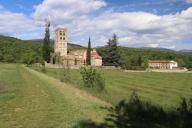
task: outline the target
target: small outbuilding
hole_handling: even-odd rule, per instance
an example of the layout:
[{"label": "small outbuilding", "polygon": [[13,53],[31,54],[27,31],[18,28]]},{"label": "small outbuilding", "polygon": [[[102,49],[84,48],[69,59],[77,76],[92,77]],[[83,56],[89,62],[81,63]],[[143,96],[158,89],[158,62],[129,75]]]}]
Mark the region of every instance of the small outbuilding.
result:
[{"label": "small outbuilding", "polygon": [[178,67],[178,63],[176,61],[170,60],[150,60],[148,64],[149,64],[149,68],[158,69],[173,69]]}]

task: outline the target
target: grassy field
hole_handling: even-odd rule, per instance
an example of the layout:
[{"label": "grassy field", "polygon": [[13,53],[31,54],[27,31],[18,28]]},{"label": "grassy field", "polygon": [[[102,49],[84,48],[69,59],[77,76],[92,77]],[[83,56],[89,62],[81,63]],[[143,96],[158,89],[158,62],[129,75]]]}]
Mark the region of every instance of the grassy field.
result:
[{"label": "grassy field", "polygon": [[192,97],[192,74],[178,73],[141,73],[137,72],[133,73],[124,72],[116,70],[104,70],[100,71],[104,76],[106,80],[106,89],[102,92],[94,91],[83,87],[78,84],[81,83],[81,77],[78,70],[71,70],[70,72],[73,84],[66,84],[59,81],[61,69],[46,69],[46,74],[27,68],[22,65],[10,64],[0,64],[0,128],[70,128],[76,125],[80,120],[90,120],[98,122],[102,122],[107,113],[107,112],[103,107],[112,106],[109,104],[116,104],[121,100],[129,97],[132,92],[135,91],[144,99],[151,100],[153,103],[162,105],[168,107],[172,107],[180,101],[180,97]]},{"label": "grassy field", "polygon": [[110,105],[101,100],[86,93],[86,92],[60,82],[59,80],[53,78],[43,74],[27,68],[21,65],[7,64],[0,64],[0,124],[0,128],[70,128],[75,125],[82,120],[91,120],[99,122],[103,121],[103,119],[107,112],[103,109],[100,108],[108,106]]},{"label": "grassy field", "polygon": [[[106,87],[105,91],[99,93],[95,91],[93,91],[83,88],[79,85],[81,78],[80,74],[78,70],[71,70],[70,75],[71,73],[73,84],[77,87],[85,90],[89,92],[103,100],[112,104],[117,104],[120,100],[128,98],[133,91],[136,91],[139,96],[143,99],[148,100],[156,104],[162,105],[169,108],[175,106],[179,102],[181,97],[185,97],[187,98],[192,97],[192,73],[165,73],[143,72],[125,72],[117,70],[106,70],[100,71],[103,75],[105,77],[106,83]],[[49,75],[59,79],[60,77],[60,69],[47,69],[45,73]]]}]

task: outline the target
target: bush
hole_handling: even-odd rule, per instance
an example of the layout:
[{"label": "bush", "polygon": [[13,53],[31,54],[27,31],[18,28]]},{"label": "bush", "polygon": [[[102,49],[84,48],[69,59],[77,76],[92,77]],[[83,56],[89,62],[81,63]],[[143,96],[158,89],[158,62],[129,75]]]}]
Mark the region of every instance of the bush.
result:
[{"label": "bush", "polygon": [[141,100],[139,96],[138,97],[136,93],[133,93],[130,98],[129,100],[123,100],[118,103],[115,107],[108,108],[109,112],[105,119],[105,122],[101,124],[98,124],[91,121],[88,121],[80,122],[77,128],[191,128],[192,124],[192,99],[188,100],[184,98],[181,99],[181,102],[178,107],[169,109],[166,109],[160,106],[152,104],[151,102]]},{"label": "bush", "polygon": [[71,81],[71,76],[70,69],[68,68],[63,68],[60,73],[60,81],[63,82],[70,83]]},{"label": "bush", "polygon": [[180,103],[178,107],[176,108],[168,109],[168,110],[160,106],[152,104],[151,102],[142,100],[136,95],[138,94],[133,93],[129,101],[124,100],[119,103],[115,108],[111,108],[110,111],[111,112],[110,116],[108,116],[107,120],[112,122],[117,128],[191,128],[192,124],[192,99],[188,100],[184,98],[182,98]]},{"label": "bush", "polygon": [[83,68],[85,67],[81,68],[80,73],[81,74],[84,85],[91,88],[96,88],[102,90],[104,89],[105,85],[105,81],[101,74],[98,72],[96,71],[98,70],[91,68],[93,67],[87,68]]},{"label": "bush", "polygon": [[46,69],[44,65],[41,69],[41,72],[46,73]]}]

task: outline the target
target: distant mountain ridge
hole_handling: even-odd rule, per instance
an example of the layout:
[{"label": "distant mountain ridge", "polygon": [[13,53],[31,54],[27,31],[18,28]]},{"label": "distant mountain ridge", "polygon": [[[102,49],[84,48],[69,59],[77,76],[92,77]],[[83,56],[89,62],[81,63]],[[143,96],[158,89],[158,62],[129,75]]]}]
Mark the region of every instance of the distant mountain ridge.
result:
[{"label": "distant mountain ridge", "polygon": [[0,39],[3,40],[16,41],[20,41],[18,40],[22,41],[22,40],[14,37],[4,36],[5,35],[0,35]]},{"label": "distant mountain ridge", "polygon": [[[85,47],[77,44],[69,43],[68,43],[68,48],[71,49],[78,49],[87,48]],[[35,43],[43,43],[43,39],[34,39],[30,40],[27,40],[32,42]],[[54,40],[52,39],[50,39],[50,42],[53,46],[54,44]]]},{"label": "distant mountain ridge", "polygon": [[192,52],[192,50],[186,49],[182,49],[184,50],[180,50],[179,52]]},{"label": "distant mountain ridge", "polygon": [[[191,50],[187,50],[175,51],[169,49],[159,48],[129,48],[124,46],[120,46],[118,47],[121,60],[121,67],[122,67],[126,69],[136,69],[140,66],[142,65],[138,64],[140,57],[141,59],[158,60],[163,59],[172,60],[176,60],[182,68],[183,67],[192,68],[192,57]],[[28,41],[24,40],[16,39],[18,38],[4,36],[0,36],[0,62],[21,63],[37,62],[41,61],[42,53],[42,46],[43,40],[41,39],[28,40]],[[105,46],[101,47],[96,48],[98,52],[103,58],[107,55],[106,51]],[[76,49],[87,48],[80,45],[74,44],[68,43],[69,50]],[[51,40],[51,43],[53,47],[54,41],[55,40]]]},{"label": "distant mountain ridge", "polygon": [[147,47],[141,47],[141,49],[149,50],[158,51],[172,52],[177,52],[175,51],[170,49],[158,47],[157,48]]},{"label": "distant mountain ridge", "polygon": [[[192,50],[184,49],[179,51],[175,51],[170,49],[158,47],[156,48],[146,47],[142,47],[140,48],[130,48],[133,49],[138,49],[149,50],[156,51],[169,52],[173,52],[185,54],[190,55],[192,55]],[[11,40],[16,41],[14,40],[23,41],[30,41],[28,42],[38,43],[36,44],[41,43],[39,44],[43,43],[43,39],[35,39],[27,40],[23,40],[13,37],[6,36],[0,35],[0,38],[7,39],[7,40]],[[78,44],[68,43],[68,48],[71,49],[78,49],[87,48]],[[54,45],[54,40],[52,39],[50,39],[51,44]],[[102,46],[98,47],[95,48],[102,48]],[[129,48],[128,46],[127,48]]]},{"label": "distant mountain ridge", "polygon": [[[185,50],[176,51],[171,49],[159,47],[155,48],[149,47],[139,47],[141,48],[136,48],[137,49],[150,50],[154,51],[167,52],[173,52],[185,54],[190,55],[192,55],[192,50],[187,50],[183,49]],[[77,44],[69,43],[68,43],[68,48],[71,49],[78,49],[87,48],[85,47]],[[43,39],[31,39],[33,40],[28,40],[34,43],[42,43],[43,41]],[[50,39],[51,44],[54,44],[54,40],[52,39]],[[96,47],[97,49],[100,48],[105,47],[103,46],[99,46],[101,47]],[[134,48],[130,48],[133,49],[134,49]],[[129,48],[128,46],[127,48]]]},{"label": "distant mountain ridge", "polygon": [[184,54],[191,55],[192,55],[192,50],[184,49],[182,50],[179,51],[179,52]]}]

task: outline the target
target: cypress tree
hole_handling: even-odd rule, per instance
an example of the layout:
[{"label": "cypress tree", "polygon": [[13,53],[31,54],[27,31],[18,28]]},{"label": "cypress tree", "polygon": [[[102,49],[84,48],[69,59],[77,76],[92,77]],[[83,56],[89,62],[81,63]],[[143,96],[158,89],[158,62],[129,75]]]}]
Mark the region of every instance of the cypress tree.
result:
[{"label": "cypress tree", "polygon": [[49,31],[50,23],[48,23],[50,22],[46,23],[45,36],[43,44],[42,52],[43,50],[42,54],[43,52],[43,56],[44,62],[45,60],[48,64],[50,62],[50,58],[51,58],[50,54],[51,50],[50,45],[50,32]]},{"label": "cypress tree", "polygon": [[87,54],[86,63],[87,65],[91,65],[91,39],[89,38],[88,46],[87,50]]},{"label": "cypress tree", "polygon": [[138,66],[142,66],[142,61],[143,61],[141,56],[139,54],[138,58],[138,62],[137,60]]}]

